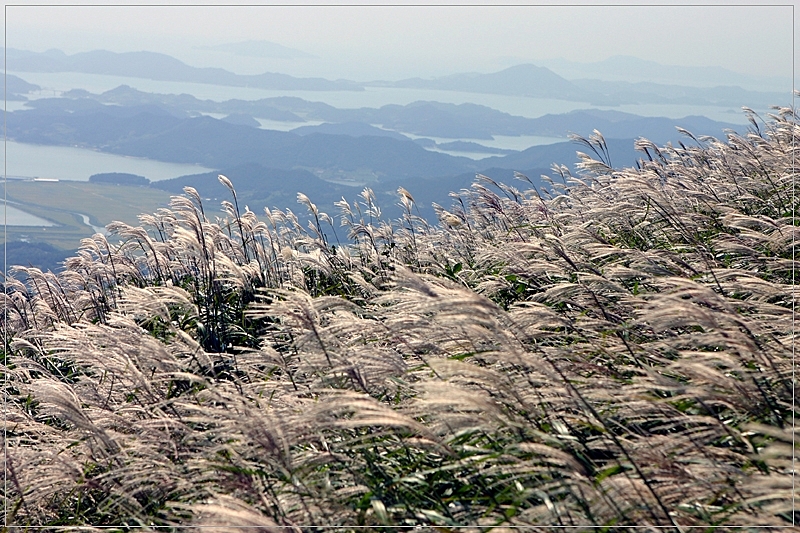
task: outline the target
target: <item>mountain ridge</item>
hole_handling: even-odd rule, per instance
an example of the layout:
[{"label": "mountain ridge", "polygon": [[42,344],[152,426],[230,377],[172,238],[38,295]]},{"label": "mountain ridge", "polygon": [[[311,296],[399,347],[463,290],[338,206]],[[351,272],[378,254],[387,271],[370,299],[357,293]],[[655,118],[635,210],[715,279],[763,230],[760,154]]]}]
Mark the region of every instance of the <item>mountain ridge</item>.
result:
[{"label": "mountain ridge", "polygon": [[241,75],[217,67],[193,67],[169,55],[151,51],[123,52],[118,53],[105,50],[96,50],[69,55],[59,50],[51,50],[42,53],[6,48],[8,70],[22,72],[75,72],[134,77],[164,81],[188,82],[240,87],[253,87],[278,90],[364,91],[363,85],[346,80],[333,81],[320,78],[298,78],[289,75],[269,72],[253,75]]},{"label": "mountain ridge", "polygon": [[[7,70],[22,72],[74,72],[139,77],[148,79],[282,90],[341,91],[363,91],[368,87],[388,87],[439,90],[557,99],[582,102],[593,105],[616,106],[626,104],[697,104],[703,105],[764,107],[791,100],[791,84],[787,84],[784,91],[745,90],[738,86],[720,85],[721,81],[747,81],[742,77],[721,76],[712,88],[675,85],[672,78],[661,79],[672,83],[648,83],[581,78],[569,80],[545,66],[523,63],[490,73],[458,73],[434,79],[411,78],[395,81],[380,81],[360,82],[342,79],[300,78],[273,72],[251,75],[240,75],[217,67],[194,67],[166,54],[145,51],[120,53],[103,50],[96,50],[69,55],[57,49],[41,53],[7,48]],[[689,67],[674,67],[680,72],[698,72]],[[645,65],[660,64],[632,58]],[[720,96],[719,88],[724,89],[724,97]]]}]

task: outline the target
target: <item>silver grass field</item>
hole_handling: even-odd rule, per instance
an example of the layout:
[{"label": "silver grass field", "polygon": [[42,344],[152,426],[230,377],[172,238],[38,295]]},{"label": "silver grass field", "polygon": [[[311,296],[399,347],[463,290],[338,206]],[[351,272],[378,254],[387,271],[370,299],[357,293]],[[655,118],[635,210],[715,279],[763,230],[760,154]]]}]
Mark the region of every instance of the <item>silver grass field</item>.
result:
[{"label": "silver grass field", "polygon": [[520,174],[516,187],[478,175],[471,189],[454,193],[451,207],[436,206],[440,224],[430,225],[418,215],[412,191],[398,190],[403,218],[385,222],[370,190],[338,203],[335,218],[298,193],[304,216],[286,210],[256,214],[238,202],[232,182],[220,175],[231,194],[219,218],[190,186],[166,208],[140,217],[141,227],[111,223],[108,238],[96,233],[57,274],[19,267],[5,280],[3,374],[4,531],[183,531],[201,525],[212,531],[395,531],[405,528],[435,531],[617,531],[631,525],[642,531],[790,529],[797,520],[794,469],[795,374],[794,369],[795,242],[800,235],[795,209],[797,115],[786,107],[764,120],[748,110],[749,132],[719,140],[685,134],[685,145],[660,147],[641,138],[639,168],[614,168],[600,133],[583,140],[576,174],[557,164],[544,189]]}]

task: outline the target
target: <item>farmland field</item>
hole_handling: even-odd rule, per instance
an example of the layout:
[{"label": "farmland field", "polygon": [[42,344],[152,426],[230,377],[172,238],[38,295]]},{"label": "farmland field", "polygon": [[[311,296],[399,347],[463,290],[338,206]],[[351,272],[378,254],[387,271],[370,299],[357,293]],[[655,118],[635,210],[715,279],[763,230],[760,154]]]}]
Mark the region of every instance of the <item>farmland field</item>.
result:
[{"label": "farmland field", "polygon": [[81,239],[88,237],[115,219],[131,224],[137,223],[137,214],[152,212],[161,207],[166,207],[169,201],[169,193],[153,189],[72,181],[45,182],[37,181],[8,181],[7,186],[7,199],[10,205],[54,223],[56,227],[26,226],[6,226],[6,237],[9,242],[24,240],[47,243],[62,249],[76,249]]}]

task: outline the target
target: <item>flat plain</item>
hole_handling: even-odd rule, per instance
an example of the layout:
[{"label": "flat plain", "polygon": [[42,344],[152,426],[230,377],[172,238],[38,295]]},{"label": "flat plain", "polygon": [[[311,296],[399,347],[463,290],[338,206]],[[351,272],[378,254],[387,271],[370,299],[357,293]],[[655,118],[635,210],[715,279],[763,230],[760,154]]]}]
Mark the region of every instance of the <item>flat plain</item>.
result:
[{"label": "flat plain", "polygon": [[9,204],[57,224],[53,227],[23,226],[7,226],[5,238],[8,242],[23,240],[45,242],[63,250],[75,249],[81,238],[89,237],[111,222],[116,220],[136,225],[139,213],[150,213],[169,204],[170,194],[164,191],[147,188],[73,181],[50,182],[27,180],[11,180],[4,186]]}]

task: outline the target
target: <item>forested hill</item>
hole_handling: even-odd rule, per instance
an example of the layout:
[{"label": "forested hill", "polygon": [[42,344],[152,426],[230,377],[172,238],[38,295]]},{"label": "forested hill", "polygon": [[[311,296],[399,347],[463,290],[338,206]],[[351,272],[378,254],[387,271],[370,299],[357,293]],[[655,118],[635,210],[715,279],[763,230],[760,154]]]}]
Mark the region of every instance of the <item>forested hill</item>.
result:
[{"label": "forested hill", "polygon": [[409,140],[399,140],[386,137],[359,137],[317,134],[302,136],[291,133],[242,126],[208,117],[179,118],[155,106],[114,107],[83,100],[70,107],[51,110],[40,108],[29,111],[17,111],[8,115],[8,136],[20,142],[91,147],[112,153],[150,158],[163,161],[200,164],[208,167],[217,168],[246,163],[261,163],[268,167],[289,169],[299,167],[328,173],[365,171],[377,177],[432,176],[453,174],[477,168],[472,160],[429,151]]},{"label": "forested hill", "polygon": [[674,141],[680,138],[675,129],[676,124],[698,135],[723,136],[725,130],[740,127],[732,123],[715,121],[699,116],[688,116],[676,119],[664,117],[645,117],[616,110],[584,109],[532,118],[514,115],[482,105],[468,103],[456,104],[433,101],[416,101],[404,105],[390,104],[375,108],[338,108],[322,102],[310,101],[295,97],[273,97],[249,101],[234,99],[224,101],[202,100],[186,94],[181,95],[146,93],[127,86],[121,86],[97,95],[83,90],[68,91],[63,100],[31,102],[31,105],[43,111],[60,107],[69,108],[81,105],[70,101],[92,100],[101,103],[127,107],[147,105],[159,107],[176,116],[187,117],[201,113],[232,114],[294,124],[315,121],[331,124],[358,123],[366,125],[380,124],[382,128],[399,133],[457,139],[490,140],[496,135],[513,136],[527,135],[566,138],[569,132],[587,136],[595,129],[602,131],[607,138],[634,138],[642,136],[659,143]]}]

